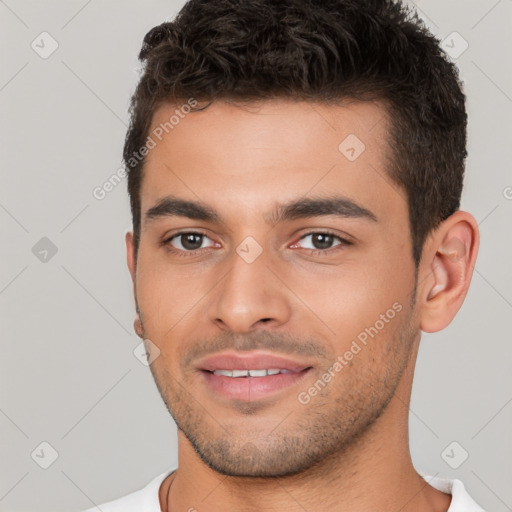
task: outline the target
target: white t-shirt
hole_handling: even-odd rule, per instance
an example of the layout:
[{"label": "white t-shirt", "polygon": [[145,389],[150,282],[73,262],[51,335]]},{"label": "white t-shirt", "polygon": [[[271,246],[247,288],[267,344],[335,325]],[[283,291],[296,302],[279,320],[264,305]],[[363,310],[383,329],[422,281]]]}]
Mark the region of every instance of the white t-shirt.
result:
[{"label": "white t-shirt", "polygon": [[[176,469],[173,469],[161,474],[152,480],[143,488],[126,496],[89,509],[83,512],[161,512],[159,497],[159,491],[161,483]],[[470,496],[461,481],[457,479],[454,480],[431,476],[420,473],[423,478],[433,487],[441,491],[452,495],[452,499],[451,504],[447,512],[485,512]]]}]

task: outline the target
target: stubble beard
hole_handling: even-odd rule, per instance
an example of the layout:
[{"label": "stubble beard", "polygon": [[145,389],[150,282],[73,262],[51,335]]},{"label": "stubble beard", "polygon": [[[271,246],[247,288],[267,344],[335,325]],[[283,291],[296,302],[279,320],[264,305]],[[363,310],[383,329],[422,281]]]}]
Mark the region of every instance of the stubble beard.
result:
[{"label": "stubble beard", "polygon": [[[364,442],[365,436],[381,416],[393,397],[404,372],[410,362],[411,350],[418,333],[411,323],[412,314],[410,309],[395,332],[394,339],[387,341],[387,348],[379,353],[380,359],[373,358],[360,359],[356,356],[349,367],[344,368],[337,377],[306,405],[300,404],[295,395],[290,395],[290,400],[296,400],[297,407],[285,417],[276,412],[274,424],[263,433],[251,429],[251,416],[256,415],[262,406],[256,402],[233,404],[241,414],[238,420],[230,423],[223,420],[221,410],[218,415],[211,415],[211,402],[207,409],[201,405],[201,397],[193,397],[187,389],[191,388],[184,379],[181,383],[171,374],[165,365],[154,363],[150,367],[160,394],[179,430],[184,434],[203,462],[210,468],[220,474],[234,477],[275,478],[300,474],[316,468],[320,474],[331,469],[331,465],[358,443]],[[313,383],[327,368],[318,368]],[[384,339],[374,339],[371,343],[386,343]],[[374,362],[370,365],[364,363],[369,359]]]}]

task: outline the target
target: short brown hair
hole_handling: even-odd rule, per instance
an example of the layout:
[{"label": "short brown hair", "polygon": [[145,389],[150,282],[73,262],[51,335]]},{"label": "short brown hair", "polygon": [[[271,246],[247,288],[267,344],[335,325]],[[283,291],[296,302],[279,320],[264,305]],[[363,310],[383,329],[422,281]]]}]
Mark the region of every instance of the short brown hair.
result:
[{"label": "short brown hair", "polygon": [[189,0],[173,21],[161,24],[146,34],[139,57],[143,65],[143,73],[131,101],[131,121],[126,137],[123,156],[127,170],[136,252],[139,244],[141,219],[140,193],[144,162],[143,158],[134,159],[134,155],[145,145],[155,109],[167,102],[182,102],[192,97],[199,101],[232,100],[263,100],[281,97],[330,103],[345,99],[380,100],[386,105],[391,123],[389,138],[393,161],[387,170],[392,180],[407,191],[414,262],[418,264],[426,237],[435,227],[459,208],[466,154],[466,121],[465,100],[456,66],[448,60],[440,48],[438,40],[429,32],[417,15],[398,1],[366,0]]}]

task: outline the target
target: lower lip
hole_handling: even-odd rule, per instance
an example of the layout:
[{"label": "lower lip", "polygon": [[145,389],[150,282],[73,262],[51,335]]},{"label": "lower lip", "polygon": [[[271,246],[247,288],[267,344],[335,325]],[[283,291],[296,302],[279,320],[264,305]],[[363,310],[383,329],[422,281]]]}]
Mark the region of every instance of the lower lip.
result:
[{"label": "lower lip", "polygon": [[228,377],[220,375],[216,375],[208,371],[201,371],[202,374],[208,386],[214,393],[230,399],[235,399],[245,401],[252,401],[262,399],[272,395],[279,391],[290,387],[302,380],[311,368],[309,368],[297,373],[269,375],[264,377]]}]

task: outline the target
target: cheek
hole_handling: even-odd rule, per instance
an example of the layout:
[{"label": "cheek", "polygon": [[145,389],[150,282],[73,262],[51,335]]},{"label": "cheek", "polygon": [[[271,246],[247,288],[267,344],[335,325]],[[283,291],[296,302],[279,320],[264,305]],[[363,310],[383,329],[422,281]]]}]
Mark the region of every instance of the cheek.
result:
[{"label": "cheek", "polygon": [[137,302],[143,318],[144,326],[150,336],[160,339],[182,318],[190,307],[188,298],[192,295],[191,289],[182,285],[183,280],[170,266],[165,264],[164,258],[153,256],[148,251],[140,250],[136,281]]},{"label": "cheek", "polygon": [[[200,323],[205,321],[205,306],[212,289],[219,278],[219,274],[215,269],[207,268],[199,269],[196,265],[176,264],[171,265],[163,252],[145,249],[141,247],[138,264],[136,281],[137,299],[139,309],[141,313],[146,336],[156,343],[163,352],[179,350],[181,346],[186,345],[185,340],[200,327]],[[174,343],[174,339],[181,339],[180,344]]]},{"label": "cheek", "polygon": [[290,286],[303,301],[307,308],[298,315],[308,319],[310,329],[324,326],[327,339],[332,339],[333,348],[338,352],[346,350],[354,339],[392,338],[399,328],[404,311],[408,308],[411,292],[414,286],[414,267],[406,264],[402,259],[390,256],[377,258],[372,261],[355,259],[324,272],[313,272],[305,268],[295,274],[294,283]]}]

